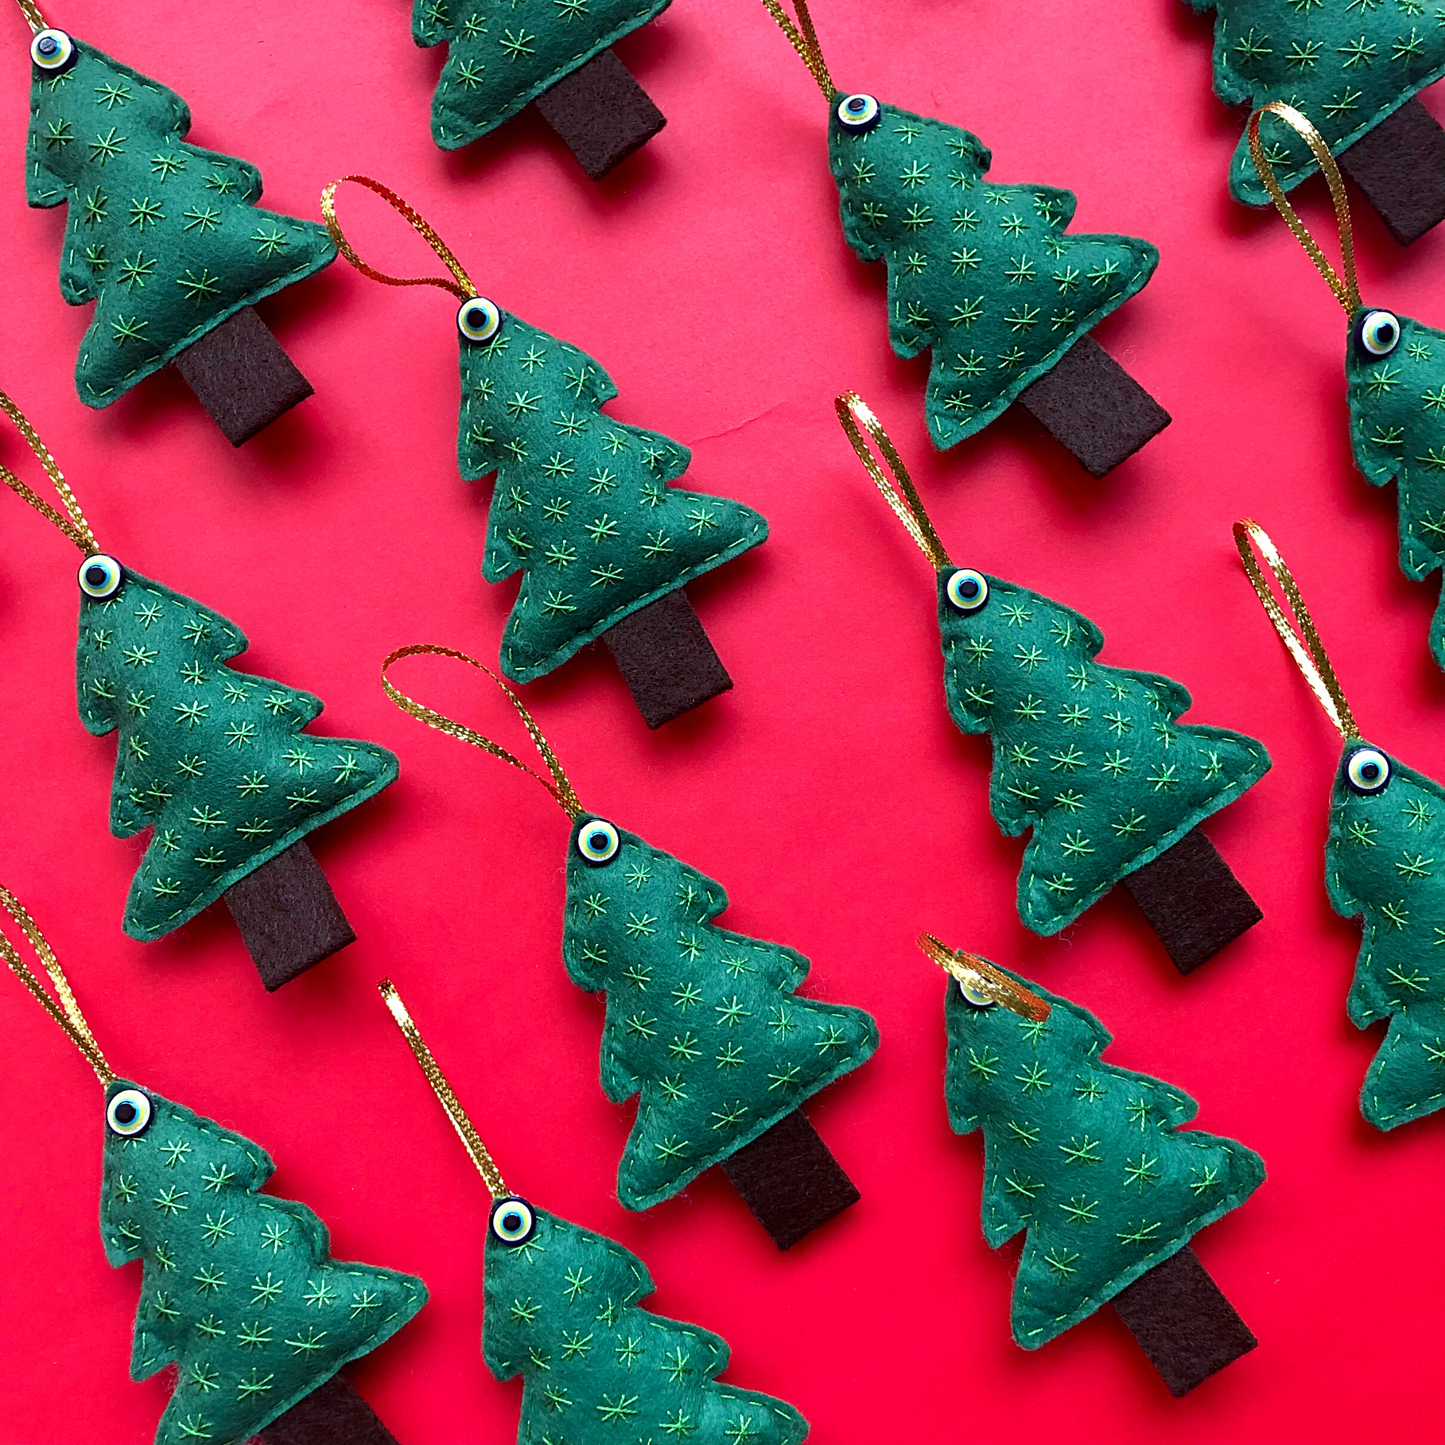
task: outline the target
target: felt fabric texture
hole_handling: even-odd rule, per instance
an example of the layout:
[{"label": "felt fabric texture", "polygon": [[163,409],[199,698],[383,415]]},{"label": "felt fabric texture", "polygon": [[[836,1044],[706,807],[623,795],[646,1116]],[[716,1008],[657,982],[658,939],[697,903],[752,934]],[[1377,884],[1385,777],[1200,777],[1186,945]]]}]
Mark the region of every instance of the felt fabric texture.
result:
[{"label": "felt fabric texture", "polygon": [[60,270],[61,293],[69,304],[98,303],[76,359],[76,388],[82,403],[103,408],[234,313],[329,265],[338,254],[323,225],[257,208],[262,189],[261,173],[248,162],[184,143],[192,118],[182,97],[73,37],[76,59],[54,75],[34,68],[26,163],[26,199],[32,207],[68,206]]},{"label": "felt fabric texture", "polygon": [[367,1403],[342,1375],[335,1375],[270,1423],[257,1438],[261,1445],[399,1445],[395,1438]]},{"label": "felt fabric texture", "polygon": [[611,49],[604,50],[556,82],[535,100],[536,110],[567,145],[590,180],[598,180],[664,128],[665,117]]},{"label": "felt fabric texture", "polygon": [[986,1240],[995,1249],[1022,1230],[1027,1231],[1014,1284],[1011,1314],[1012,1336],[1023,1348],[1036,1349],[1082,1319],[1183,1246],[1203,1227],[1241,1204],[1265,1178],[1260,1156],[1234,1140],[1180,1127],[1194,1117],[1198,1106],[1187,1094],[1155,1078],[1103,1063],[1099,1056],[1113,1036],[1086,1010],[1013,973],[1009,974],[1051,1004],[1050,1016],[1036,1023],[999,1006],[975,1007],[950,978],[945,1009],[948,1045],[945,1093],[950,1124],[960,1135],[983,1129],[985,1152],[982,1222]]},{"label": "felt fabric texture", "polygon": [[1399,245],[1410,245],[1445,218],[1445,131],[1416,96],[1406,102],[1338,154],[1339,165],[1365,195]]},{"label": "felt fabric texture", "polygon": [[319,697],[225,666],[248,646],[244,634],[220,614],[132,571],[118,590],[103,601],[82,595],[77,646],[77,698],[81,721],[97,737],[119,730],[110,812],[111,831],[120,838],[155,829],[130,889],[122,925],[129,936],[147,941],[169,933],[216,899],[235,882],[278,855],[311,831],[377,793],[397,777],[397,758],[383,747],[347,739],[307,735],[302,731],[324,708]]},{"label": "felt fabric texture", "polygon": [[531,1205],[536,1228],[524,1242],[509,1245],[488,1229],[485,1256],[484,1362],[500,1381],[522,1374],[524,1386],[517,1445],[632,1445],[633,1441],[687,1440],[692,1445],[794,1445],[808,1435],[808,1423],[793,1407],[771,1396],[716,1382],[729,1360],[729,1346],[716,1334],[648,1312],[637,1303],[656,1288],[642,1260],[615,1242]]},{"label": "felt fabric texture", "polygon": [[[1315,125],[1333,155],[1352,144],[1423,88],[1445,74],[1445,31],[1438,25],[1436,7],[1418,0],[1246,0],[1188,0],[1198,14],[1215,13],[1213,80],[1215,92],[1224,103],[1255,108],[1280,99],[1302,111]],[[1280,185],[1288,191],[1319,168],[1303,138],[1283,122],[1268,114],[1262,120],[1259,134]],[[1247,136],[1241,135],[1230,164],[1229,187],[1235,199],[1254,205],[1269,205],[1269,197],[1250,157]]]},{"label": "felt fabric texture", "polygon": [[656,728],[734,686],[683,589],[677,588],[625,617],[602,635],[648,727]]},{"label": "felt fabric texture", "polygon": [[1059,932],[1133,870],[1150,862],[1255,783],[1271,765],[1264,746],[1237,732],[1176,721],[1192,704],[1186,688],[1165,676],[1098,664],[1104,634],[1082,614],[1016,585],[988,576],[988,599],[974,612],[959,611],[947,596],[951,568],[938,572],[938,610],[948,711],[962,732],[989,734],[994,749],[989,802],[994,819],[1008,837],[1032,830],[1018,884],[1018,911],[1025,925],[1045,936]]},{"label": "felt fabric texture", "polygon": [[[107,1260],[115,1267],[143,1260],[144,1271],[133,1337],[131,1378],[142,1381],[171,1363],[177,1367],[176,1386],[157,1429],[156,1445],[231,1445],[249,1438],[329,1378],[345,1363],[370,1352],[408,1321],[427,1300],[425,1283],[408,1274],[330,1259],[328,1230],[314,1213],[299,1203],[258,1193],[275,1169],[270,1157],[251,1141],[148,1090],[153,1113],[148,1129],[128,1139],[106,1127],[100,1224]],[[136,1085],[122,1079],[109,1087],[106,1098]]]},{"label": "felt fabric texture", "polygon": [[929,432],[938,448],[947,448],[982,429],[1061,359],[1079,337],[1145,285],[1157,265],[1158,253],[1148,242],[1120,235],[1066,235],[1077,202],[1071,192],[1047,187],[985,183],[992,156],[977,137],[959,128],[886,105],[871,130],[850,132],[838,119],[839,93],[830,112],[830,167],[839,189],[842,226],[848,243],[861,260],[887,264],[889,338],[903,358],[933,349],[925,404]]},{"label": "felt fabric texture", "polygon": [[1390,1026],[1365,1078],[1359,1102],[1365,1120],[1385,1131],[1432,1113],[1445,1105],[1445,974],[1436,951],[1445,937],[1445,894],[1437,880],[1437,859],[1445,857],[1445,789],[1430,778],[1391,759],[1391,777],[1384,789],[1373,795],[1359,794],[1347,782],[1344,766],[1359,741],[1347,744],[1333,790],[1326,856],[1326,882],[1331,904],[1342,917],[1363,917],[1364,931],[1348,1000],[1349,1019],[1360,1029],[1387,1018]]},{"label": "felt fabric texture", "polygon": [[575,826],[568,854],[563,956],[569,975],[583,989],[607,994],[600,1082],[611,1100],[620,1103],[640,1094],[637,1115],[619,1168],[618,1198],[628,1209],[641,1210],[674,1195],[700,1173],[759,1136],[829,1083],[868,1060],[878,1044],[877,1025],[864,1010],[795,996],[810,964],[797,951],[719,928],[711,922],[728,906],[722,886],[632,833],[618,829],[619,845],[611,859],[598,867],[583,859],[577,837],[595,818],[587,815]]},{"label": "felt fabric texture", "polygon": [[496,128],[573,70],[666,9],[669,0],[494,0],[414,0],[413,39],[422,48],[446,43],[449,51],[433,96],[431,125],[433,139],[441,149],[458,149]]},{"label": "felt fabric texture", "polygon": [[[1373,358],[1353,339],[1362,308],[1350,324],[1345,364],[1349,403],[1351,444],[1356,464],[1371,485],[1396,484],[1400,569],[1410,578],[1422,581],[1445,565],[1445,334],[1401,314],[1399,343],[1388,355]],[[1445,669],[1445,602],[1444,598],[1433,615],[1428,644],[1437,663]]]},{"label": "felt fabric texture", "polygon": [[625,616],[765,540],[768,523],[759,513],[731,499],[670,487],[689,467],[690,450],[658,433],[614,422],[600,411],[618,389],[589,355],[503,311],[499,330],[485,343],[461,338],[461,401],[457,458],[462,477],[474,481],[496,473],[482,573],[494,583],[522,570],[522,584],[505,628],[500,655],[503,672],[524,683],[550,672]]}]

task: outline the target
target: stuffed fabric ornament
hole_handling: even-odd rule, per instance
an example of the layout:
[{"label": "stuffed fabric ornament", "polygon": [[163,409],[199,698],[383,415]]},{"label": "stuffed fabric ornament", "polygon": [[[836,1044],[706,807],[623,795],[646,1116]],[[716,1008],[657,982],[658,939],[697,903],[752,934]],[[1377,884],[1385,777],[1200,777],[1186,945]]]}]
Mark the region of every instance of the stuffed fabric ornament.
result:
[{"label": "stuffed fabric ornament", "polygon": [[[349,176],[332,183],[323,194],[323,213],[345,258],[365,275],[390,284],[435,284],[459,297],[461,396],[457,465],[467,481],[495,477],[482,572],[491,583],[523,574],[500,649],[502,671],[520,683],[546,676],[599,636],[607,643],[648,726],[657,727],[733,686],[684,592],[685,584],[764,541],[769,530],[763,516],[735,500],[675,487],[690,465],[690,450],[660,434],[615,422],[601,411],[617,389],[591,356],[501,310],[478,293],[459,263],[426,222],[392,191],[367,177]],[[452,276],[403,283],[371,268],[354,252],[335,218],[334,193],[343,180],[355,181],[385,198],[428,240]]]},{"label": "stuffed fabric ornament", "polygon": [[664,128],[665,118],[610,48],[613,43],[655,18],[668,6],[665,0],[504,0],[414,0],[413,35],[417,46],[448,45],[448,53],[432,99],[432,136],[439,147],[453,151],[489,133],[531,103],[566,144],[591,180],[598,180]]},{"label": "stuffed fabric ornament", "polygon": [[[1440,28],[1438,7],[1412,0],[1188,0],[1197,13],[1215,12],[1214,90],[1223,102],[1255,109],[1279,100],[1317,118],[1324,143],[1368,198],[1398,243],[1407,246],[1445,218],[1445,133],[1416,95],[1445,73],[1445,29]],[[1275,127],[1266,151],[1285,191],[1315,172],[1318,162],[1299,137]],[[1266,205],[1270,198],[1249,158],[1249,139],[1241,137],[1230,166],[1229,187],[1235,199],[1254,205]]]},{"label": "stuffed fabric ornament", "polygon": [[390,979],[380,982],[380,991],[492,1196],[485,1251],[484,1360],[499,1382],[523,1377],[519,1445],[565,1440],[571,1445],[615,1445],[619,1442],[684,1439],[699,1445],[794,1445],[808,1435],[807,1421],[784,1401],[716,1381],[730,1358],[726,1341],[708,1331],[655,1315],[639,1304],[655,1287],[643,1262],[614,1241],[553,1215],[508,1191],[497,1167],[428,1048]]},{"label": "stuffed fabric ornament", "polygon": [[1088,1011],[976,956],[952,951],[925,933],[919,946],[950,973],[946,1005],[948,1056],[945,1090],[950,1124],[959,1135],[983,1130],[986,1159],[982,1217],[986,1241],[995,1249],[1023,1230],[1026,1236],[1014,1283],[1011,1319],[1014,1340],[1027,1350],[1039,1347],[1111,1302],[1176,1397],[1184,1394],[1258,1343],[1189,1247],[1196,1232],[1241,1204],[1265,1179],[1260,1156],[1233,1140],[1180,1127],[1193,1119],[1198,1107],[1184,1092],[1151,1077],[1103,1063],[1099,1056],[1113,1037]]},{"label": "stuffed fabric ornament", "polygon": [[[1396,760],[1363,738],[1296,583],[1270,537],[1253,520],[1236,523],[1234,537],[1247,572],[1269,616],[1342,739],[1342,754],[1331,795],[1324,877],[1332,907],[1344,918],[1362,918],[1364,931],[1348,1001],[1349,1019],[1361,1030],[1384,1019],[1390,1024],[1361,1090],[1360,1107],[1365,1120],[1385,1131],[1445,1107],[1445,977],[1441,974],[1438,949],[1445,932],[1445,893],[1437,876],[1436,860],[1445,856],[1445,788]],[[1269,585],[1264,567],[1278,580],[1293,623]]]},{"label": "stuffed fabric ornament", "polygon": [[218,612],[127,569],[104,553],[50,454],[13,402],[0,392],[0,406],[22,432],[55,486],[65,511],[55,509],[2,465],[0,478],[81,549],[79,626],[76,657],[77,700],[81,721],[93,735],[118,734],[110,810],[111,831],[119,838],[153,830],[129,893],[123,923],[126,934],[146,942],[166,935],[224,896],[266,987],[272,991],[356,938],[304,839],[310,832],[360,804],[396,779],[396,757],[376,744],[306,733],[324,705],[315,696],[228,666],[249,645],[243,633]]},{"label": "stuffed fabric ornament", "polygon": [[[1262,744],[1233,731],[1177,721],[1192,703],[1186,688],[1162,675],[1103,666],[1096,661],[1104,636],[1085,616],[1023,587],[950,562],[901,459],[874,414],[851,392],[836,399],[838,417],[864,467],[936,571],[938,617],[943,649],[945,694],[950,714],[961,732],[989,734],[994,748],[989,808],[1008,837],[1032,830],[1017,888],[1021,921],[1044,937],[1059,932],[1121,881],[1126,885],[1182,974],[1195,969],[1263,916],[1198,826],[1253,785],[1271,764]],[[894,480],[890,482],[863,432],[876,444]]]},{"label": "stuffed fabric ornament", "polygon": [[834,88],[804,1],[798,0],[796,26],[776,0],[763,0],[818,82],[830,107],[829,152],[846,240],[861,260],[887,265],[889,337],[896,352],[907,359],[932,349],[925,415],[936,446],[948,448],[979,432],[1017,400],[1097,478],[1106,474],[1166,426],[1171,418],[1090,336],[1091,328],[1146,284],[1159,257],[1150,243],[1122,235],[1068,235],[1076,198],[1064,189],[985,182],[992,156],[980,140],[965,130],[885,105],[866,93],[845,95]]},{"label": "stuffed fabric ornament", "polygon": [[858,1192],[800,1110],[804,1100],[869,1059],[879,1041],[875,1022],[862,1010],[796,996],[809,961],[790,948],[730,932],[712,922],[728,905],[723,887],[676,858],[582,807],[556,756],[517,696],[493,676],[522,718],[552,776],[547,781],[489,739],[401,694],[385,673],[400,658],[429,654],[461,660],[485,673],[488,669],[463,653],[427,644],[398,649],[383,662],[383,686],[396,705],[422,721],[489,752],[537,779],[573,823],[567,851],[563,956],[570,978],[582,988],[607,995],[600,1070],[603,1090],[617,1104],[638,1097],[637,1116],[619,1167],[618,1196],[624,1207],[640,1211],[671,1197],[717,1163],[782,1250],[860,1198]]},{"label": "stuffed fabric ornament", "polygon": [[[1355,463],[1371,486],[1397,485],[1400,568],[1411,579],[1424,580],[1445,565],[1445,333],[1388,310],[1364,306],[1356,278],[1349,206],[1338,169],[1311,121],[1290,106],[1274,105],[1252,115],[1246,139],[1267,192],[1344,309],[1348,322],[1345,365],[1349,404],[1351,444]],[[1274,115],[1304,137],[1329,182],[1342,242],[1341,272],[1336,271],[1282,192],[1259,132],[1264,115]],[[1437,663],[1445,669],[1445,603],[1443,599],[1432,621],[1428,644]]]},{"label": "stuffed fabric ornament", "polygon": [[250,163],[184,143],[192,119],[180,96],[64,32],[47,27],[29,0],[21,1],[33,28],[31,117],[27,143],[26,196],[31,207],[68,206],[60,273],[61,294],[70,305],[97,303],[76,362],[76,391],[86,406],[105,407],[150,374],[173,362],[232,445],[242,444],[313,391],[254,310],[253,304],[329,265],[337,253],[322,226],[259,208],[261,173]]},{"label": "stuffed fabric ornament", "polygon": [[244,1137],[111,1071],[85,1022],[59,964],[28,914],[9,891],[0,886],[0,905],[21,926],[56,990],[54,999],[11,943],[0,935],[0,955],[93,1067],[106,1093],[100,1230],[107,1261],[116,1268],[139,1262],[144,1266],[133,1337],[131,1375],[137,1382],[174,1366],[174,1389],[155,1434],[156,1445],[235,1445],[254,1439],[262,1445],[395,1445],[392,1435],[337,1370],[378,1347],[416,1314],[428,1297],[423,1280],[397,1271],[332,1260],[326,1226],[305,1205],[260,1192],[275,1168],[265,1151]]}]

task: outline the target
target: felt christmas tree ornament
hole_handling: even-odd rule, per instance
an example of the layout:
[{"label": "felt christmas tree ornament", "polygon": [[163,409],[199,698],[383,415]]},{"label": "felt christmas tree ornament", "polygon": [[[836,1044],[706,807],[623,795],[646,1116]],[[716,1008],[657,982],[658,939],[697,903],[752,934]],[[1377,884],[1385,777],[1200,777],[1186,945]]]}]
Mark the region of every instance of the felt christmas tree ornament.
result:
[{"label": "felt christmas tree ornament", "polygon": [[253,308],[256,303],[328,266],[337,253],[321,225],[259,208],[262,175],[249,162],[184,143],[192,119],[181,96],[67,33],[47,26],[33,0],[18,0],[31,29],[32,91],[26,162],[26,198],[31,207],[68,207],[60,271],[61,296],[71,305],[96,304],[76,361],[76,392],[86,406],[104,408],[152,373],[172,362],[228,439],[238,447],[313,391]]},{"label": "felt christmas tree ornament", "polygon": [[[454,649],[421,644],[395,650],[383,663],[382,684],[395,705],[432,727],[480,748],[534,778],[570,819],[562,953],[570,979],[587,991],[607,995],[600,1068],[603,1091],[617,1104],[638,1096],[637,1115],[619,1167],[618,1196],[624,1207],[640,1211],[674,1196],[707,1168],[718,1164],[781,1249],[787,1248],[860,1198],[857,1190],[801,1111],[806,1099],[869,1059],[878,1042],[876,1024],[862,1009],[799,997],[795,991],[808,974],[809,960],[790,948],[725,930],[714,922],[729,902],[721,885],[608,819],[583,808],[559,760],[521,700],[483,664]],[[490,676],[516,709],[549,771],[546,779],[487,737],[413,700],[386,676],[396,661],[420,654],[459,660]]]},{"label": "felt christmas tree ornament", "polygon": [[413,0],[413,38],[419,47],[448,46],[447,56],[434,92],[431,121],[432,137],[440,148],[453,151],[493,131],[531,104],[568,147],[589,178],[596,181],[658,133],[666,123],[662,113],[609,47],[663,12],[670,0],[521,0],[421,0]]},{"label": "felt christmas tree ornament", "polygon": [[1235,523],[1234,536],[1245,570],[1269,617],[1343,742],[1331,796],[1324,879],[1332,906],[1342,917],[1363,919],[1363,935],[1348,1000],[1348,1016],[1359,1029],[1388,1019],[1388,1030],[1369,1069],[1359,1098],[1362,1115],[1383,1131],[1431,1114],[1445,1105],[1445,979],[1437,952],[1445,935],[1445,892],[1434,866],[1445,851],[1445,788],[1364,739],[1297,584],[1268,534],[1253,520]]},{"label": "felt christmas tree ornament", "polygon": [[[1356,274],[1351,218],[1342,177],[1318,132],[1307,117],[1288,106],[1273,105],[1251,116],[1247,137],[1252,156],[1269,195],[1345,312],[1347,323],[1345,361],[1352,451],[1357,467],[1372,486],[1397,485],[1399,565],[1407,577],[1422,581],[1445,565],[1445,334],[1404,315],[1362,304]],[[1341,240],[1341,266],[1338,272],[1305,226],[1280,188],[1260,134],[1260,122],[1269,113],[1303,136],[1328,179]],[[1432,620],[1428,642],[1436,662],[1445,669],[1445,603],[1443,599]]]},{"label": "felt christmas tree ornament", "polygon": [[230,666],[248,645],[245,635],[223,615],[128,568],[103,551],[49,450],[11,399],[0,392],[0,407],[19,429],[53,485],[62,507],[54,507],[2,464],[0,480],[56,527],[82,553],[76,667],[78,708],[83,726],[97,737],[117,732],[118,745],[110,808],[110,830],[122,838],[153,830],[128,896],[122,927],[129,936],[147,941],[169,934],[216,900],[224,897],[267,989],[273,990],[355,939],[353,933],[305,839],[310,832],[371,797],[396,779],[397,759],[379,745],[305,732],[324,706],[318,697]]},{"label": "felt christmas tree ornament", "polygon": [[986,1241],[995,1249],[1022,1231],[1026,1234],[1013,1286],[1011,1323],[1014,1340],[1025,1349],[1038,1348],[1110,1302],[1175,1395],[1179,1397],[1257,1345],[1255,1338],[1200,1263],[1189,1242],[1199,1230],[1240,1205],[1265,1179],[1260,1156],[1230,1139],[1182,1127],[1198,1112],[1194,1099],[1158,1079],[1103,1063],[1099,1056],[1113,1037],[1088,1011],[974,955],[950,949],[926,933],[919,946],[950,974],[945,1012],[948,1042],[945,1093],[950,1123],[959,1135],[982,1130],[985,1150],[982,1220]]},{"label": "felt christmas tree ornament", "polygon": [[[1188,0],[1197,13],[1215,12],[1214,90],[1223,102],[1257,109],[1279,101],[1317,117],[1323,143],[1369,199],[1398,243],[1407,246],[1445,218],[1445,133],[1416,95],[1445,73],[1445,31],[1434,8],[1427,19],[1424,0],[1352,0]],[[1284,189],[1289,191],[1318,169],[1318,159],[1299,136],[1274,126],[1266,151]],[[1228,187],[1237,201],[1264,206],[1270,198],[1249,158],[1250,140],[1242,135],[1231,162]]]},{"label": "felt christmas tree ornament", "polygon": [[829,107],[829,162],[839,193],[844,235],[862,262],[886,262],[889,336],[895,352],[907,359],[932,349],[925,413],[934,444],[947,449],[978,432],[1018,401],[1097,479],[1119,464],[1165,427],[1171,418],[1089,335],[1096,324],[1144,286],[1157,265],[1158,253],[1148,242],[1125,236],[1068,234],[1076,198],[1059,188],[986,182],[991,152],[968,131],[881,103],[869,93],[844,94],[834,86],[804,0],[796,0],[796,24],[776,0],[762,0],[817,82]]},{"label": "felt christmas tree ornament", "polygon": [[639,1303],[656,1288],[643,1262],[616,1242],[550,1213],[508,1190],[492,1157],[436,1061],[390,979],[378,984],[385,1002],[492,1197],[485,1241],[483,1356],[494,1377],[503,1382],[522,1376],[523,1392],[517,1445],[566,1440],[569,1445],[619,1445],[635,1441],[687,1440],[697,1445],[796,1445],[808,1435],[808,1423],[794,1408],[777,1398],[717,1381],[730,1359],[727,1342],[703,1329],[655,1315]]},{"label": "felt christmas tree ornament", "polygon": [[1045,937],[1059,932],[1119,883],[1124,883],[1182,974],[1196,968],[1262,918],[1259,909],[1203,833],[1199,824],[1251,787],[1271,764],[1263,746],[1238,732],[1177,721],[1192,703],[1188,691],[1169,677],[1099,664],[1104,635],[1087,617],[1026,588],[950,561],[902,461],[875,414],[853,392],[836,398],[836,412],[855,452],[890,507],[934,568],[948,711],[961,732],[988,734],[994,749],[989,808],[1008,837],[1032,830],[1018,883],[1018,911],[1025,925]]},{"label": "felt christmas tree ornament", "polygon": [[[649,727],[657,727],[733,686],[684,592],[686,583],[761,543],[768,536],[766,519],[737,501],[673,486],[689,468],[690,450],[658,433],[615,422],[601,411],[617,389],[591,356],[502,310],[478,292],[457,259],[426,221],[389,188],[365,176],[344,176],[323,192],[322,212],[342,255],[363,274],[388,285],[434,285],[457,296],[461,383],[457,465],[466,480],[494,479],[482,573],[492,583],[523,574],[500,648],[502,672],[523,683],[550,673],[599,636],[605,641]],[[335,192],[344,181],[354,181],[384,198],[422,235],[448,268],[445,277],[398,278],[373,269],[356,254],[336,219]]]},{"label": "felt christmas tree ornament", "polygon": [[0,934],[0,956],[93,1068],[104,1090],[104,1143],[100,1223],[106,1258],[113,1267],[142,1263],[141,1294],[134,1325],[131,1376],[138,1382],[173,1367],[175,1387],[155,1433],[156,1445],[234,1445],[254,1439],[262,1445],[395,1445],[394,1438],[338,1370],[378,1347],[416,1314],[428,1297],[423,1280],[397,1271],[331,1259],[328,1229],[305,1205],[262,1192],[275,1167],[265,1151],[245,1137],[112,1071],[96,1042],[58,961],[29,914],[9,890],[0,886],[0,905],[22,931],[50,979],[53,995],[9,939]]}]

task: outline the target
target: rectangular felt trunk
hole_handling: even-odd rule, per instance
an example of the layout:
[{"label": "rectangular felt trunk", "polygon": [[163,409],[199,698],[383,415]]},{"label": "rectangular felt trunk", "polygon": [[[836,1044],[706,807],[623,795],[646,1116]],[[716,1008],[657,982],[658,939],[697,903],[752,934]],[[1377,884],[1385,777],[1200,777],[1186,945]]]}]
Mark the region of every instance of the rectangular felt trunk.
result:
[{"label": "rectangular felt trunk", "polygon": [[734,686],[683,589],[678,588],[626,617],[602,634],[649,728],[658,727]]},{"label": "rectangular felt trunk", "polygon": [[396,1439],[344,1377],[337,1374],[282,1414],[254,1438],[260,1445],[397,1445]]},{"label": "rectangular felt trunk", "polygon": [[1412,98],[1338,155],[1339,164],[1365,195],[1399,245],[1409,245],[1445,219],[1445,131],[1416,96]]},{"label": "rectangular felt trunk", "polygon": [[666,124],[664,116],[614,53],[608,48],[560,80],[533,102],[540,114],[566,144],[590,179],[598,180],[657,134]]}]

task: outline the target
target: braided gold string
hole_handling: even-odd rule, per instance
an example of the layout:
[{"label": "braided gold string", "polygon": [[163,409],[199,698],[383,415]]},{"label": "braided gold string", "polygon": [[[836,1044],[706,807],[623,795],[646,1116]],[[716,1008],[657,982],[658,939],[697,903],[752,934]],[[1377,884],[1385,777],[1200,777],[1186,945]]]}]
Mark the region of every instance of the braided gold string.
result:
[{"label": "braided gold string", "polygon": [[[382,686],[395,705],[433,728],[465,741],[497,757],[534,778],[574,821],[584,810],[556,755],[525,705],[510,687],[483,664],[464,652],[434,644],[414,644],[394,650],[382,663]],[[492,679],[515,708],[551,774],[551,783],[507,750],[475,730],[420,703],[400,691],[387,676],[389,668],[398,660],[417,655],[431,655],[463,661]]]},{"label": "braided gold string", "polygon": [[[393,286],[433,285],[450,292],[464,302],[479,294],[459,261],[427,221],[402,198],[382,183],[364,175],[349,174],[329,183],[321,194],[321,207],[326,226],[340,253],[352,266],[371,279]],[[361,259],[343,232],[335,213],[335,197],[338,187],[349,181],[369,189],[386,201],[424,238],[451,273],[451,277],[395,277],[374,268]]]},{"label": "braided gold string", "polygon": [[[1341,737],[1348,740],[1360,737],[1357,724],[1300,590],[1269,535],[1252,519],[1234,523],[1233,534],[1245,571],[1269,618]],[[1266,566],[1281,588],[1289,611],[1282,606],[1265,575]],[[1255,554],[1256,547],[1265,564],[1263,568]]]},{"label": "braided gold string", "polygon": [[806,0],[793,0],[798,18],[796,23],[788,14],[779,0],[761,0],[822,90],[825,100],[831,102],[836,91],[818,41]]},{"label": "braided gold string", "polygon": [[0,955],[26,988],[83,1055],[103,1085],[108,1087],[117,1077],[108,1065],[76,1001],[63,971],[47,941],[25,908],[8,888],[0,884],[0,906],[22,930],[51,980],[59,1001],[52,997],[8,938],[0,933]]},{"label": "braided gold string", "polygon": [[[835,398],[835,409],[843,429],[864,467],[893,511],[936,570],[950,568],[948,556],[928,516],[907,469],[878,419],[856,393],[848,392]],[[880,452],[891,476],[886,473],[863,435],[865,430]]]},{"label": "braided gold string", "polygon": [[924,932],[916,941],[926,955],[956,979],[997,1004],[1029,1020],[1041,1021],[1049,1016],[1051,1009],[1047,1001],[1005,974],[986,960],[962,950],[951,950],[932,934]]},{"label": "braided gold string", "polygon": [[424,1074],[494,1199],[505,1198],[508,1192],[496,1164],[435,1060],[391,980],[387,978],[378,982],[378,988],[388,1008],[403,1034]]},{"label": "braided gold string", "polygon": [[[1248,140],[1251,157],[1276,207],[1346,312],[1351,318],[1361,304],[1356,278],[1353,235],[1347,195],[1339,168],[1319,132],[1300,111],[1283,102],[1275,101],[1255,111],[1248,122]],[[1299,217],[1277,181],[1263,148],[1259,133],[1260,118],[1266,113],[1274,115],[1292,127],[1308,144],[1326,178],[1334,206],[1340,238],[1343,276],[1338,273]]]},{"label": "braided gold string", "polygon": [[7,467],[0,463],[0,480],[49,521],[87,555],[98,552],[100,548],[71,488],[65,480],[53,457],[28,420],[10,397],[0,390],[0,408],[12,421],[48,475],[65,509],[64,515],[38,494]]},{"label": "braided gold string", "polygon": [[48,27],[39,7],[31,0],[17,0],[20,9],[33,33],[38,33]]}]

